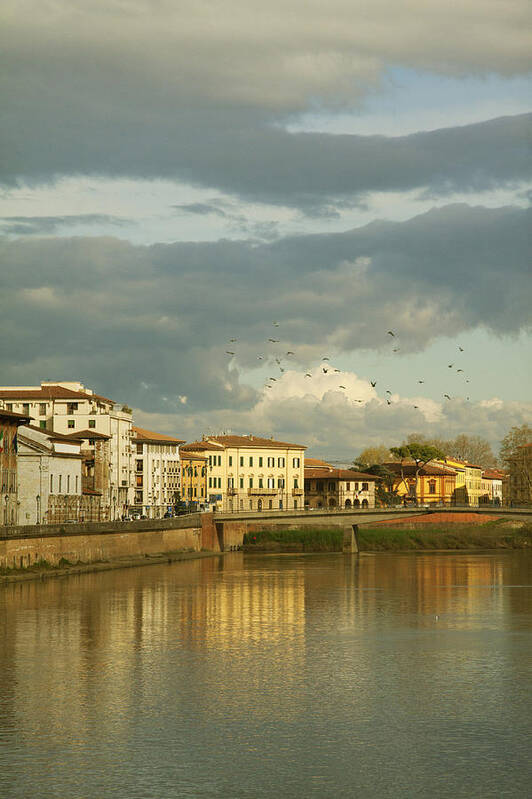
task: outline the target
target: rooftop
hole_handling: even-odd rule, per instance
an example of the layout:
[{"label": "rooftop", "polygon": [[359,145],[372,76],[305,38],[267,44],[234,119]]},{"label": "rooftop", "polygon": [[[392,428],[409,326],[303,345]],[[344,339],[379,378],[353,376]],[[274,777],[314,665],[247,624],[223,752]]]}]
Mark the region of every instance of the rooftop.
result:
[{"label": "rooftop", "polygon": [[0,419],[3,418],[16,422],[19,424],[24,424],[28,422],[32,417],[14,412],[0,409]]},{"label": "rooftop", "polygon": [[183,444],[185,440],[177,438],[176,437],[147,430],[134,425],[132,427],[133,436],[132,440],[141,443],[154,443]]},{"label": "rooftop", "polygon": [[97,394],[88,393],[84,391],[77,391],[58,385],[48,385],[37,388],[24,388],[18,389],[15,387],[7,389],[6,388],[0,389],[0,399],[15,401],[32,400],[40,400],[40,401],[61,399],[68,400],[94,400],[114,405],[114,401]]},{"label": "rooftop", "polygon": [[[414,476],[416,472],[416,463],[413,461],[403,461],[401,462],[394,461],[381,464],[393,474],[400,475],[402,471],[405,476]],[[430,463],[419,469],[419,475],[424,476],[456,476],[456,471],[450,467],[446,467],[442,464],[435,465]]]},{"label": "rooftop", "polygon": [[269,449],[267,448],[288,449],[306,449],[305,445],[297,444],[274,440],[273,438],[264,438],[249,434],[250,435],[226,435],[208,436],[207,439],[212,442],[216,442],[225,448],[236,447]]},{"label": "rooftop", "polygon": [[331,467],[327,469],[320,467],[313,467],[309,468],[305,466],[304,474],[305,479],[327,479],[349,481],[374,481],[383,479],[375,475],[356,471],[352,471],[348,469],[338,469]]}]

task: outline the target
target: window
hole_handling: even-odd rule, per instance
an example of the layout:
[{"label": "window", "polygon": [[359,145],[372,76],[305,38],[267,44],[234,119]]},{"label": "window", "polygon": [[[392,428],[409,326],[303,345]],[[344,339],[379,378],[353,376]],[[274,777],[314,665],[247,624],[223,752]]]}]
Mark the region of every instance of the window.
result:
[{"label": "window", "polygon": [[50,493],[53,493],[53,474],[50,474]]},{"label": "window", "polygon": [[58,480],[58,493],[61,494],[62,490],[62,475],[59,475]]},{"label": "window", "polygon": [[258,482],[258,486],[259,488],[263,488],[263,479],[261,478],[259,478]]},{"label": "window", "polygon": [[436,481],[434,480],[430,480],[429,483],[429,493],[432,494],[436,494]]},{"label": "window", "polygon": [[298,478],[294,478],[294,489],[298,489],[299,487],[298,482]]},{"label": "window", "polygon": [[209,466],[212,466],[212,455],[211,457],[209,454],[208,459]]},{"label": "window", "polygon": [[278,488],[283,488],[285,487],[285,483],[284,478],[278,478]]},{"label": "window", "polygon": [[269,501],[269,506],[268,506],[270,510],[273,508],[273,501],[271,498]]},{"label": "window", "polygon": [[74,412],[78,410],[78,404],[79,403],[76,402],[72,403],[67,403],[67,414],[69,415],[74,413]]},{"label": "window", "polygon": [[143,444],[137,444],[136,447],[136,453],[139,454],[143,454]]},{"label": "window", "polygon": [[294,509],[298,509],[298,502],[296,498],[294,501]]},{"label": "window", "polygon": [[278,466],[279,468],[283,468],[285,465],[285,459],[284,457],[280,457],[279,459],[278,457]]},{"label": "window", "polygon": [[212,485],[212,479],[210,476],[208,479],[208,487],[210,488],[214,487]]},{"label": "window", "polygon": [[363,483],[362,484],[362,491],[367,491],[369,490],[369,486],[367,482]]},{"label": "window", "polygon": [[39,425],[40,429],[46,429],[46,420],[40,420]]},{"label": "window", "polygon": [[13,411],[13,403],[7,403],[6,408],[9,411]]},{"label": "window", "polygon": [[221,488],[221,477],[219,477],[218,480],[218,488]]},{"label": "window", "polygon": [[40,403],[39,406],[39,414],[42,415],[46,415],[46,407],[47,409],[46,403]]},{"label": "window", "polygon": [[143,475],[141,474],[137,475],[136,476],[136,484],[138,487],[142,487],[143,485]]},{"label": "window", "polygon": [[25,415],[29,415],[30,411],[30,407],[29,403],[23,403],[23,414]]},{"label": "window", "polygon": [[263,457],[259,457],[258,462],[259,460],[259,467],[262,467],[263,465]]},{"label": "window", "polygon": [[70,475],[67,475],[67,481],[66,492],[67,494],[70,493]]},{"label": "window", "polygon": [[319,492],[323,492],[323,481],[319,480],[316,483],[316,490]]},{"label": "window", "polygon": [[350,491],[350,482],[347,482],[346,485],[346,490],[349,491]]},{"label": "window", "polygon": [[249,501],[249,509],[252,510],[253,510],[253,501],[251,498]]},{"label": "window", "polygon": [[239,485],[242,490],[244,487],[244,479],[245,478],[241,477],[239,479]]},{"label": "window", "polygon": [[268,478],[267,484],[269,489],[270,487],[271,489],[275,488],[275,482],[274,478]]},{"label": "window", "polygon": [[329,482],[328,486],[328,490],[332,492],[334,492],[336,487],[334,482]]},{"label": "window", "polygon": [[142,504],[143,502],[143,492],[141,491],[136,491],[135,494],[135,504]]},{"label": "window", "polygon": [[359,490],[359,484],[360,483],[356,482],[354,484],[354,490],[357,491]]},{"label": "window", "polygon": [[309,480],[305,480],[304,483],[304,488],[306,492],[310,491],[310,482]]},{"label": "window", "polygon": [[143,460],[139,459],[137,459],[136,462],[136,471],[138,472],[142,472],[143,470]]},{"label": "window", "polygon": [[244,457],[242,456],[240,456],[239,463],[240,461],[240,466],[243,467],[244,465]]},{"label": "window", "polygon": [[73,429],[75,426],[75,420],[71,419],[70,418],[67,422],[67,426],[69,429]]},{"label": "window", "polygon": [[221,466],[222,459],[220,454],[218,457],[218,466]]},{"label": "window", "polygon": [[268,457],[267,462],[268,467],[273,467],[275,464],[275,458],[272,457]]},{"label": "window", "polygon": [[300,467],[300,458],[293,458],[293,467],[296,468]]},{"label": "window", "polygon": [[78,479],[78,475],[76,475],[75,478],[75,493],[78,494],[79,492],[79,486]]},{"label": "window", "polygon": [[249,458],[249,467],[253,467],[253,458],[251,455]]},{"label": "window", "polygon": [[253,488],[253,477],[249,477],[249,482],[248,480],[249,488]]},{"label": "window", "polygon": [[232,456],[228,456],[228,464],[230,468],[232,465]]},{"label": "window", "polygon": [[88,422],[88,427],[91,428],[95,428],[96,426],[96,420],[94,419],[89,419]]}]

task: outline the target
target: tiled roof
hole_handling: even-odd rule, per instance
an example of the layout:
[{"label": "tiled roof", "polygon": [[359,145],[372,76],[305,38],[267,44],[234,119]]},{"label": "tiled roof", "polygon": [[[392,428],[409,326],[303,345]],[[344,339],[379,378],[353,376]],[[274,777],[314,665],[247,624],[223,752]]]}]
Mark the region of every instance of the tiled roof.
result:
[{"label": "tiled roof", "polygon": [[108,440],[112,437],[105,434],[100,433],[93,429],[86,429],[84,430],[78,431],[68,434],[57,434],[61,439],[72,440],[70,441],[78,440],[95,439],[104,440]]},{"label": "tiled roof", "polygon": [[216,444],[209,441],[202,440],[204,441],[198,441],[185,444],[180,447],[180,451],[186,452],[203,451],[207,450],[220,452],[224,447],[220,444]]},{"label": "tiled roof", "polygon": [[498,469],[487,469],[483,471],[483,478],[490,479],[503,479],[508,476],[506,472]]},{"label": "tiled roof", "polygon": [[14,412],[0,409],[0,418],[4,417],[10,420],[19,422],[19,424],[24,424],[29,421],[32,417]]},{"label": "tiled roof", "polygon": [[330,467],[329,469],[319,468],[309,468],[305,467],[304,472],[305,479],[334,479],[346,481],[358,481],[362,480],[367,481],[374,481],[382,479],[376,475],[353,471],[346,469],[337,469]]},{"label": "tiled roof", "polygon": [[269,448],[286,449],[306,449],[306,446],[298,444],[283,442],[268,438],[264,438],[253,435],[220,435],[218,436],[208,436],[209,441],[217,442],[226,448],[231,447],[260,448],[265,449]]},{"label": "tiled roof", "polygon": [[305,467],[310,467],[317,468],[319,467],[324,468],[324,467],[328,468],[332,468],[331,465],[323,460],[307,457],[305,455]]},{"label": "tiled roof", "polygon": [[59,399],[74,400],[78,399],[91,400],[95,400],[111,404],[115,401],[96,394],[90,394],[80,391],[76,391],[60,386],[46,386],[35,389],[4,389],[0,390],[0,399],[16,401],[29,400],[46,400]]},{"label": "tiled roof", "polygon": [[180,448],[181,461],[182,460],[193,460],[206,461],[208,457],[193,453],[183,452],[182,452]]},{"label": "tiled roof", "polygon": [[132,440],[140,443],[157,442],[162,442],[181,445],[186,440],[170,436],[166,434],[162,434],[147,430],[133,425],[132,427],[132,431],[134,435]]},{"label": "tiled roof", "polygon": [[[416,466],[415,462],[409,461],[403,461],[403,463],[394,461],[381,464],[389,471],[397,475],[401,475],[401,470],[405,476],[415,476],[416,470]],[[419,475],[424,476],[452,476],[456,475],[456,471],[450,467],[445,467],[441,465],[428,464],[419,470]]]}]

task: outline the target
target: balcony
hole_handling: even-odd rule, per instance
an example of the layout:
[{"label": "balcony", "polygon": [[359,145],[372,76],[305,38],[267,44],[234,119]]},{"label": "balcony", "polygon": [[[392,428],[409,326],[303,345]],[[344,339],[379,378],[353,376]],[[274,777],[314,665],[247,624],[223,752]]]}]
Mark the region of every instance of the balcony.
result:
[{"label": "balcony", "polygon": [[227,488],[227,495],[232,496],[236,495],[238,492],[236,488],[234,487],[231,487]]},{"label": "balcony", "polygon": [[304,493],[302,488],[294,488],[292,491],[292,496],[302,496],[303,494]]},{"label": "balcony", "polygon": [[248,496],[273,496],[277,495],[278,491],[283,489],[269,488],[248,488],[247,492]]}]

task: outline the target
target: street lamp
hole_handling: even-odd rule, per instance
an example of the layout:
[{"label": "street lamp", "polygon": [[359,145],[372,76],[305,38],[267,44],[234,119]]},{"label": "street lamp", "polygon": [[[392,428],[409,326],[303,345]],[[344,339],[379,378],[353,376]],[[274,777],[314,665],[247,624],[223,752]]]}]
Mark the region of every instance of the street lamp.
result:
[{"label": "street lamp", "polygon": [[37,512],[36,513],[36,524],[40,524],[41,519],[40,518],[41,514],[40,513],[40,502],[41,498],[39,494],[37,494],[36,497]]},{"label": "street lamp", "polygon": [[4,521],[4,522],[7,527],[8,523],[8,506],[9,496],[10,495],[6,494],[4,499],[5,499]]}]

